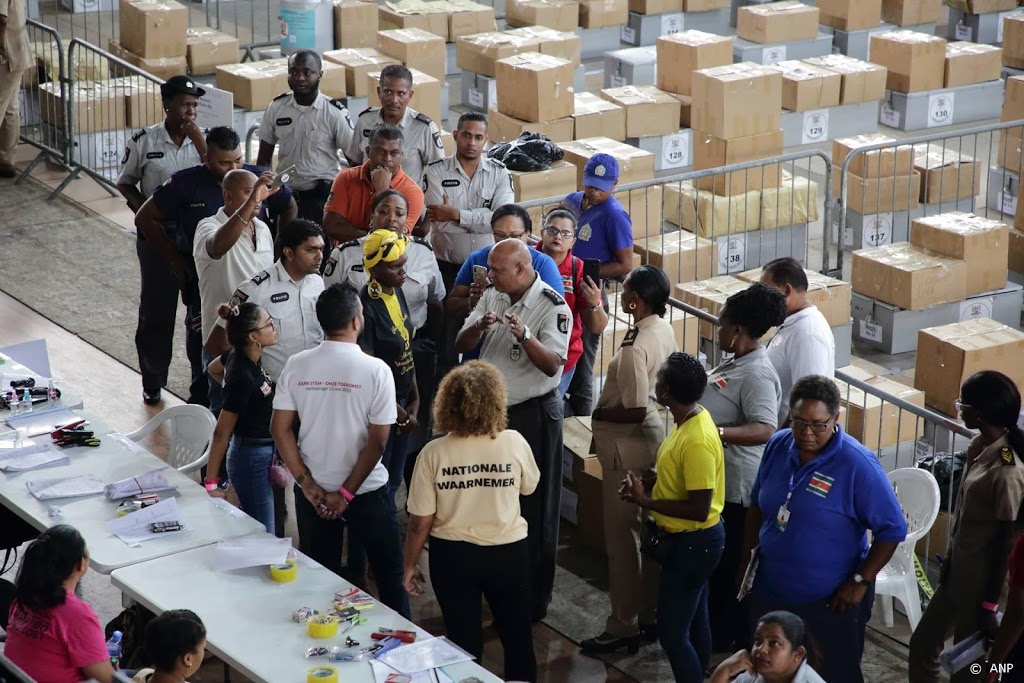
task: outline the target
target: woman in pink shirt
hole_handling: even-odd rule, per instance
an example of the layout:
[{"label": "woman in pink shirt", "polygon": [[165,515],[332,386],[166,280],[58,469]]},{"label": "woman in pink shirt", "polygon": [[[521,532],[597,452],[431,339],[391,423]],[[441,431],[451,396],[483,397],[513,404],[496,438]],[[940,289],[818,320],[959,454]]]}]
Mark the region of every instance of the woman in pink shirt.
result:
[{"label": "woman in pink shirt", "polygon": [[77,530],[67,525],[58,525],[44,532],[28,546],[15,581],[15,600],[11,605],[4,654],[38,683],[73,683],[93,679],[101,683],[112,683],[114,671],[108,655],[103,630],[93,609],[74,594],[78,584],[88,569],[89,557],[84,540]]}]

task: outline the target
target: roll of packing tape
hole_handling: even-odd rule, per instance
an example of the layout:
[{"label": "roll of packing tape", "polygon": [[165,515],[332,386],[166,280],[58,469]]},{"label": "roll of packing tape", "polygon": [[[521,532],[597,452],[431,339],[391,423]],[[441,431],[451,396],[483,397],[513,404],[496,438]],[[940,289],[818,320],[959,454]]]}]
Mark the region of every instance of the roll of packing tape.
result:
[{"label": "roll of packing tape", "polygon": [[269,565],[270,578],[274,581],[284,583],[294,581],[297,577],[297,564],[294,562],[286,562],[288,563]]},{"label": "roll of packing tape", "polygon": [[307,683],[337,683],[339,679],[338,672],[336,668],[328,666],[321,666],[308,669],[307,674]]},{"label": "roll of packing tape", "polygon": [[317,615],[309,618],[307,622],[307,634],[313,637],[323,639],[336,637],[338,630],[338,618],[328,615]]}]

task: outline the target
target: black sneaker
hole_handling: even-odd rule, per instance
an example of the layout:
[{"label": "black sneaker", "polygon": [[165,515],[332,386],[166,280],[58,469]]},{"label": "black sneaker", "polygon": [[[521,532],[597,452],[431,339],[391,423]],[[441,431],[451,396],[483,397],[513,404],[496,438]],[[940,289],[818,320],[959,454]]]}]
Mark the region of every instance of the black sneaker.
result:
[{"label": "black sneaker", "polygon": [[585,653],[600,654],[606,654],[615,652],[620,649],[624,649],[631,655],[636,655],[639,651],[641,638],[639,635],[623,637],[618,637],[607,633],[604,633],[599,636],[581,641],[580,646],[581,650]]}]

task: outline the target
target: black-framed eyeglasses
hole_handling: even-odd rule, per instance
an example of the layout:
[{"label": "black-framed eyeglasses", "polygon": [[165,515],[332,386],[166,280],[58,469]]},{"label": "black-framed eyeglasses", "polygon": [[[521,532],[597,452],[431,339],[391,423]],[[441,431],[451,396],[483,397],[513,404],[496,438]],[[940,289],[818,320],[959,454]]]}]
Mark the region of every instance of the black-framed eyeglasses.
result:
[{"label": "black-framed eyeglasses", "polygon": [[502,232],[491,231],[495,241],[498,242],[503,241],[507,239],[517,239],[521,240],[526,233],[522,232],[513,234],[501,233]]},{"label": "black-framed eyeglasses", "polygon": [[256,327],[253,331],[260,332],[265,329],[269,328],[276,329],[276,325],[273,318],[269,318],[267,323],[261,326]]},{"label": "black-framed eyeglasses", "polygon": [[810,422],[797,419],[791,417],[790,422],[791,429],[795,434],[803,431],[809,429],[816,434],[820,434],[826,432],[830,427],[831,422],[835,415],[828,420],[823,422]]},{"label": "black-framed eyeglasses", "polygon": [[549,226],[545,227],[545,233],[553,237],[558,235],[564,239],[569,239],[575,236],[574,231],[570,230],[560,230],[554,226]]}]

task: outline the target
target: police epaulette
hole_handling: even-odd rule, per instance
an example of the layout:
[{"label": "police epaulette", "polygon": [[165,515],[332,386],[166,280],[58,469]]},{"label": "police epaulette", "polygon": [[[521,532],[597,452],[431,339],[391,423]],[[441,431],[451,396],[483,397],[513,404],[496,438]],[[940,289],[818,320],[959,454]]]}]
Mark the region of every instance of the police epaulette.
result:
[{"label": "police epaulette", "polygon": [[555,305],[561,305],[565,304],[565,300],[556,292],[553,289],[545,288],[541,290],[545,296]]},{"label": "police epaulette", "polygon": [[424,238],[417,236],[413,236],[411,241],[422,245],[433,251],[432,246]]},{"label": "police epaulette", "polygon": [[339,249],[343,250],[343,249],[347,248],[356,247],[362,247],[358,240],[353,240],[344,243],[340,245]]},{"label": "police epaulette", "polygon": [[263,270],[255,275],[251,280],[254,285],[259,285],[266,281],[270,278],[270,274],[267,270]]},{"label": "police epaulette", "polygon": [[333,106],[340,110],[345,110],[344,103],[340,99],[336,98],[331,98],[330,102]]},{"label": "police epaulette", "polygon": [[273,101],[276,101],[284,98],[291,94],[293,94],[289,92],[285,92],[274,98]]},{"label": "police epaulette", "polygon": [[362,111],[358,116],[360,117],[365,114],[372,112],[380,111],[380,107],[368,107],[368,108]]},{"label": "police epaulette", "polygon": [[145,128],[144,128],[139,130],[139,131],[132,135],[132,141],[137,142],[148,133]]},{"label": "police epaulette", "polygon": [[418,112],[414,118],[428,125],[433,123],[432,119],[428,116],[421,112]]}]

